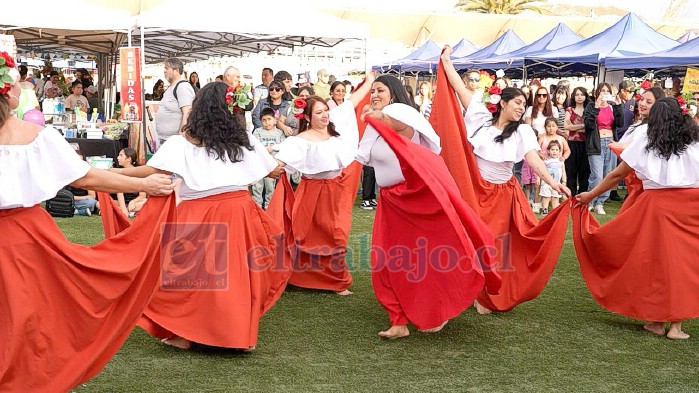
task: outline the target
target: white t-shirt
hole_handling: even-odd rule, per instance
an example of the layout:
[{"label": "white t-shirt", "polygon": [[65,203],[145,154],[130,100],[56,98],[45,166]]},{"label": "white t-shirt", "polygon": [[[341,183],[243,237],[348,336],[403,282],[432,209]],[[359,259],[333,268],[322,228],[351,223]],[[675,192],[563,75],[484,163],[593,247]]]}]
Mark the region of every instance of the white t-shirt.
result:
[{"label": "white t-shirt", "polygon": [[309,178],[326,179],[334,178],[340,175],[343,169],[352,163],[356,155],[358,144],[358,127],[353,105],[351,101],[346,101],[329,112],[330,120],[334,125],[336,131],[341,135],[322,141],[312,141],[296,136],[289,136],[281,143],[272,148],[278,152],[275,158],[285,163],[285,168],[289,173],[300,172]]},{"label": "white t-shirt", "polygon": [[643,125],[635,129],[631,142],[622,152],[621,157],[629,166],[635,170],[638,177],[642,181],[644,189],[687,188],[699,188],[699,143],[693,143],[679,156],[673,155],[667,160],[656,155],[653,151],[649,152],[645,150],[648,144],[647,125]]},{"label": "white t-shirt", "polygon": [[[531,126],[534,130],[538,132],[537,136],[538,135],[542,135],[546,133],[545,126],[545,122],[547,117],[542,114],[543,113],[538,113],[537,117],[532,119]],[[526,109],[524,116],[525,120],[532,117],[533,107],[531,106]],[[553,106],[552,109],[552,115],[549,117],[553,117],[557,122],[559,114],[557,107]]]},{"label": "white t-shirt", "polygon": [[90,169],[89,165],[79,157],[61,134],[55,128],[47,127],[40,131],[34,141],[26,145],[0,145],[0,209],[7,209],[21,207],[30,207],[52,198],[65,186],[85,176]]},{"label": "white t-shirt", "polygon": [[[159,104],[159,108],[156,115],[156,130],[160,139],[166,140],[172,136],[179,134],[182,117],[182,108],[186,106],[191,106],[195,95],[192,85],[185,80],[181,79],[185,83],[181,83],[177,86],[179,81],[173,82],[164,93],[162,98]],[[176,85],[177,87],[177,99],[175,99],[173,92]]]},{"label": "white t-shirt", "polygon": [[521,124],[515,132],[501,143],[494,140],[503,131],[491,125],[493,116],[482,103],[472,100],[466,112],[464,119],[467,131],[467,137],[473,148],[481,176],[490,183],[501,184],[508,182],[513,175],[512,170],[514,163],[521,161],[528,152],[533,150],[539,151],[540,147],[532,127],[526,124]]}]

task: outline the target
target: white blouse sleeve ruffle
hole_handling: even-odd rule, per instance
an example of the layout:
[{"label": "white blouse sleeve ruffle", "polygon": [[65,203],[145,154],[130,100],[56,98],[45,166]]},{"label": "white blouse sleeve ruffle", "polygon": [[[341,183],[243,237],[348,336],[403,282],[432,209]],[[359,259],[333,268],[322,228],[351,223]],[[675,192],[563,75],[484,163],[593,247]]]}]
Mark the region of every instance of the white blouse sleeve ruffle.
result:
[{"label": "white blouse sleeve ruffle", "polygon": [[[429,122],[416,110],[404,104],[395,103],[387,106],[381,111],[386,115],[411,127],[418,132],[420,144],[428,148],[438,155],[441,152],[440,139]],[[356,160],[364,165],[368,165],[371,159],[371,151],[374,145],[380,136],[376,130],[371,126],[367,126],[363,136],[359,144]]]},{"label": "white blouse sleeve ruffle", "polygon": [[277,167],[278,163],[257,139],[248,132],[248,137],[254,150],[243,149],[243,160],[233,163],[227,157],[225,162],[208,154],[205,147],[196,146],[188,141],[181,134],[170,137],[147,163],[148,166],[177,174],[181,177],[190,189],[197,191],[201,191],[230,186],[246,186],[258,181],[266,176]]},{"label": "white blouse sleeve ruffle", "polygon": [[648,143],[647,127],[639,127],[635,130],[631,143],[623,150],[621,157],[629,166],[635,170],[645,185],[647,180],[653,183],[654,188],[699,188],[699,142],[688,146],[686,151],[679,156],[673,155],[667,160],[662,158],[651,152],[645,151]]},{"label": "white blouse sleeve ruffle", "polygon": [[340,136],[318,142],[310,141],[298,136],[287,137],[283,142],[273,147],[278,152],[275,158],[285,163],[288,172],[299,172],[310,175],[341,170],[349,166],[354,160],[357,153],[358,143],[358,127],[353,104],[349,100],[330,110],[330,118]]},{"label": "white blouse sleeve ruffle", "polygon": [[6,209],[20,207],[30,207],[56,196],[60,189],[85,176],[90,169],[89,165],[78,156],[65,139],[57,130],[51,127],[47,127],[40,131],[34,141],[26,145],[0,145],[0,209]]}]

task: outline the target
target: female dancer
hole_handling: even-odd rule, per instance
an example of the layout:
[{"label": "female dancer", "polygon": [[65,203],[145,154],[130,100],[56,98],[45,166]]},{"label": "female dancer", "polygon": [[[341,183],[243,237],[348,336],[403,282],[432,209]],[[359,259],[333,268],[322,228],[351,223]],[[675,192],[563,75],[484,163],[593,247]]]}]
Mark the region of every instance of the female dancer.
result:
[{"label": "female dancer", "polygon": [[234,348],[250,351],[256,347],[260,317],[280,298],[290,274],[290,267],[274,260],[275,243],[282,231],[251,198],[247,186],[268,175],[278,176],[280,169],[265,147],[239,124],[226,101],[226,83],[214,82],[203,87],[194,100],[191,114],[182,134],[171,137],[144,166],[116,170],[131,176],[142,176],[152,173],[175,174],[180,181],[179,195],[182,201],[177,208],[177,222],[166,229],[167,254],[164,258],[161,286],[146,309],[139,323],[147,331],[167,344],[188,350],[193,342],[212,346]]},{"label": "female dancer", "polygon": [[446,46],[442,55],[442,63],[437,80],[447,80],[467,110],[463,121],[455,117],[460,111],[457,105],[449,100],[452,91],[445,82],[441,85],[434,100],[431,122],[445,143],[441,154],[455,179],[464,198],[479,215],[496,236],[501,236],[498,266],[503,282],[502,290],[496,296],[483,292],[476,304],[479,312],[486,313],[491,310],[506,311],[525,301],[535,298],[545,287],[558,259],[565,237],[568,204],[563,204],[546,217],[539,225],[513,175],[513,164],[524,159],[544,182],[557,192],[570,195],[569,189],[551,177],[538,153],[539,147],[532,127],[522,124],[522,116],[525,110],[525,99],[522,92],[515,88],[505,88],[498,103],[491,107],[492,113],[480,103],[472,99],[472,95],[464,86],[450,59],[451,48]]},{"label": "female dancer", "polygon": [[5,61],[0,70],[14,78],[15,83],[4,83],[0,95],[0,225],[4,233],[0,245],[0,358],[0,391],[27,392],[68,391],[98,374],[127,338],[158,283],[159,268],[160,224],[174,217],[174,198],[152,198],[132,228],[117,238],[107,240],[90,247],[69,242],[53,220],[39,204],[53,197],[66,185],[109,192],[132,192],[145,191],[153,195],[164,195],[172,192],[173,185],[168,177],[157,175],[142,179],[135,179],[92,168],[78,156],[57,130],[22,121],[9,114],[19,104],[20,84],[13,60],[6,52],[0,52]]},{"label": "female dancer", "polygon": [[699,316],[699,301],[692,294],[699,290],[699,268],[696,263],[696,254],[699,249],[699,238],[696,234],[699,222],[699,128],[688,115],[684,114],[675,98],[661,98],[650,109],[646,128],[636,128],[631,142],[621,154],[622,163],[589,192],[577,195],[576,199],[583,204],[591,203],[598,196],[616,186],[619,181],[634,170],[643,184],[643,190],[626,210],[601,227],[584,208],[577,206],[573,215],[574,241],[583,276],[592,295],[599,304],[608,310],[633,318],[652,321],[643,327],[654,334],[665,335],[664,322],[671,322],[667,337],[673,339],[690,338],[682,329],[682,321]]},{"label": "female dancer", "polygon": [[[488,291],[498,290],[499,278],[490,266],[488,254],[480,254],[482,261],[476,254],[475,247],[492,247],[494,239],[489,230],[461,198],[455,184],[439,155],[439,138],[425,118],[413,107],[400,82],[394,76],[379,76],[372,86],[371,108],[367,108],[366,116],[373,126],[368,126],[360,144],[357,160],[375,168],[377,181],[381,189],[381,202],[378,206],[374,224],[372,243],[372,283],[378,300],[388,313],[392,327],[378,334],[382,338],[393,339],[409,336],[408,321],[424,332],[438,332],[451,319],[470,306],[484,286],[484,275],[488,275]],[[396,258],[395,251],[403,251],[402,258]],[[448,252],[441,256],[440,250]]]},{"label": "female dancer", "polygon": [[288,172],[301,172],[303,177],[295,194],[291,220],[291,228],[287,228],[287,237],[295,241],[292,259],[294,264],[290,284],[301,287],[333,291],[340,295],[352,295],[348,289],[353,281],[346,265],[345,257],[352,217],[352,208],[356,192],[355,186],[343,170],[353,162],[356,154],[359,136],[355,109],[370,90],[374,77],[370,72],[363,85],[352,94],[349,99],[330,111],[327,103],[319,96],[311,96],[302,102],[304,106],[297,135],[289,137],[280,144],[272,148],[279,151],[275,157]]}]

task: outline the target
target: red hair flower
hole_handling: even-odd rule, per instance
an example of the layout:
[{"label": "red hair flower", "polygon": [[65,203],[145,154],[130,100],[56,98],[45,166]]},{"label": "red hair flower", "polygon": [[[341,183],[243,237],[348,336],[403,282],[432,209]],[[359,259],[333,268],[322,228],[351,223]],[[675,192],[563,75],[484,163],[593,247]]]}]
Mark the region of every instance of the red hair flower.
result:
[{"label": "red hair flower", "polygon": [[2,51],[4,52],[0,52],[0,58],[1,56],[4,60],[3,64],[0,64],[0,66],[6,66],[11,68],[15,68],[15,63],[13,58],[6,52]]},{"label": "red hair flower", "polygon": [[637,93],[635,96],[635,98],[634,96],[636,102],[640,101],[642,97],[640,96],[642,95]]},{"label": "red hair flower", "polygon": [[641,88],[645,90],[650,89],[652,86],[651,82],[648,80],[644,80],[641,85]]},{"label": "red hair flower", "polygon": [[306,100],[303,98],[299,97],[293,100],[293,105],[297,108],[302,109],[306,108],[307,104]]},{"label": "red hair flower", "polygon": [[489,90],[489,94],[492,95],[499,95],[502,93],[501,89],[497,86],[492,86]]},{"label": "red hair flower", "polygon": [[486,107],[489,112],[493,113],[497,112],[498,106],[498,104],[494,104],[490,103],[489,105],[488,103]]}]

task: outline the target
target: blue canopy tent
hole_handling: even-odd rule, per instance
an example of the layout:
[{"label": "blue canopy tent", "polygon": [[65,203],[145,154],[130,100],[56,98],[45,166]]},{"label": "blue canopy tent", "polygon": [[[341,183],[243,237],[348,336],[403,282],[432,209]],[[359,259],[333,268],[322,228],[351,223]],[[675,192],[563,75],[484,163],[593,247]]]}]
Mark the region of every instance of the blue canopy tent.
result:
[{"label": "blue canopy tent", "polygon": [[[468,40],[464,38],[452,47],[452,58],[458,58],[467,56],[479,50],[477,46]],[[439,57],[435,60],[439,61]]]},{"label": "blue canopy tent", "polygon": [[552,51],[545,50],[525,55],[525,65],[530,75],[586,75],[597,74],[606,57],[613,56],[631,56],[651,53],[670,49],[678,45],[679,43],[654,30],[633,13],[629,13],[616,23],[604,31],[577,43]]},{"label": "blue canopy tent", "polygon": [[411,71],[404,68],[407,65],[409,69],[415,64],[421,62],[429,63],[430,59],[437,58],[439,57],[442,48],[433,41],[432,40],[428,40],[421,46],[408,55],[402,58],[384,65],[381,65],[372,67],[373,70],[381,72],[402,72]]},{"label": "blue canopy tent", "polygon": [[[582,40],[580,36],[563,23],[559,23],[557,26],[540,38],[532,43],[512,52],[491,58],[480,60],[458,61],[458,66],[468,66],[473,68],[488,69],[494,70],[503,69],[509,74],[512,73],[525,78],[523,69],[525,56],[531,53],[535,53],[541,51],[552,51],[578,42]],[[508,68],[513,72],[507,72]]]},{"label": "blue canopy tent", "polygon": [[[651,71],[657,73],[683,73],[686,66],[699,65],[699,38],[695,38],[671,49],[646,55],[630,56],[611,56],[605,59],[605,66],[609,69],[616,69],[633,70],[638,71],[634,74],[645,74]],[[673,72],[670,69],[680,67]]]},{"label": "blue canopy tent", "polygon": [[453,61],[454,65],[457,69],[462,68],[466,68],[475,61],[490,59],[504,54],[513,52],[520,49],[526,45],[512,30],[508,30],[495,41],[489,45],[469,55],[457,58]]},{"label": "blue canopy tent", "polygon": [[[424,72],[435,72],[441,56],[441,47],[436,56],[426,60],[417,60],[406,62],[402,68],[403,72],[413,72],[417,73]],[[452,47],[452,54],[451,58],[454,59],[465,56],[478,51],[478,47],[464,38]]]}]

